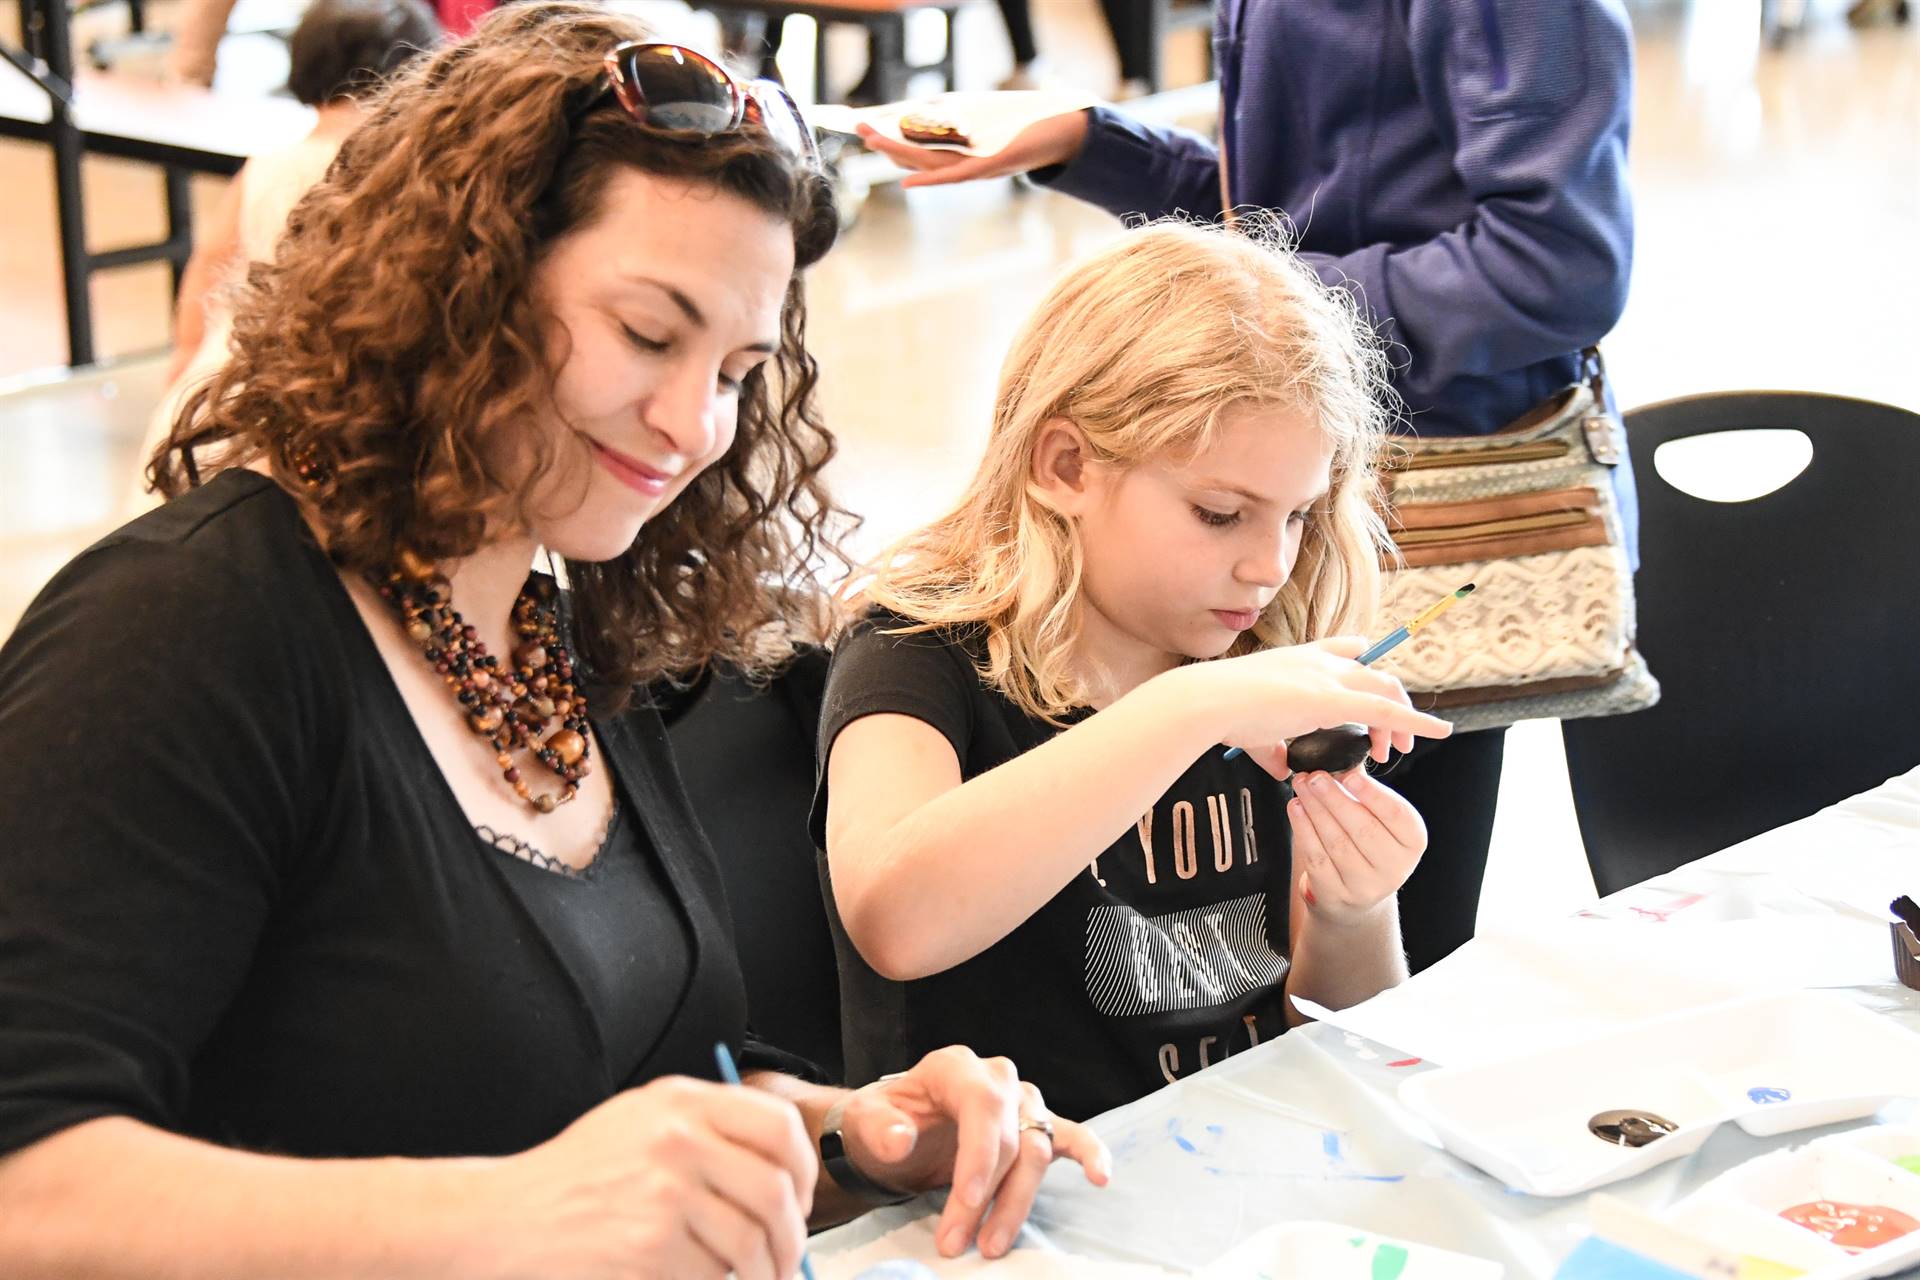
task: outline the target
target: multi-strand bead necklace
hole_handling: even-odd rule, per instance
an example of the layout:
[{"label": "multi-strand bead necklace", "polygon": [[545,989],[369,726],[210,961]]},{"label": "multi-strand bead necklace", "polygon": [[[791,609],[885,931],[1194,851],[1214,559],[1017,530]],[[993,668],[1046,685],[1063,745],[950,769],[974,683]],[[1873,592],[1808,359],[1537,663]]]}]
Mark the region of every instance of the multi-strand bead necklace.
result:
[{"label": "multi-strand bead necklace", "polygon": [[[576,686],[574,666],[560,636],[555,583],[544,575],[533,575],[516,600],[510,625],[517,639],[507,670],[479,639],[477,630],[451,607],[451,585],[433,564],[403,551],[392,570],[370,576],[374,589],[398,614],[405,631],[462,704],[470,730],[490,744],[507,783],[535,812],[545,814],[572,800],[590,770],[587,701]],[[535,793],[514,759],[517,752],[529,753],[562,782],[560,791]]]}]

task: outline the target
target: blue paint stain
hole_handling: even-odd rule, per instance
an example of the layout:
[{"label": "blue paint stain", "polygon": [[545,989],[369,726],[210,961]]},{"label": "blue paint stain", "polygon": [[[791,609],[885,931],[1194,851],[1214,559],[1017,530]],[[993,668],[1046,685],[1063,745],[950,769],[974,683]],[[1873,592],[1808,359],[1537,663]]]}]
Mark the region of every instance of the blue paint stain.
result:
[{"label": "blue paint stain", "polygon": [[1337,1131],[1328,1131],[1322,1134],[1322,1142],[1323,1152],[1329,1160],[1337,1164],[1344,1163],[1345,1159],[1342,1135]]},{"label": "blue paint stain", "polygon": [[1180,1117],[1169,1118],[1166,1124],[1166,1136],[1184,1153],[1209,1156],[1217,1154],[1222,1145],[1224,1127],[1218,1124],[1209,1124],[1204,1127],[1205,1137],[1191,1140],[1182,1133],[1183,1121]]},{"label": "blue paint stain", "polygon": [[1792,1095],[1790,1090],[1774,1087],[1754,1087],[1747,1090],[1747,1095],[1752,1102],[1761,1105],[1769,1105],[1789,1101]]}]

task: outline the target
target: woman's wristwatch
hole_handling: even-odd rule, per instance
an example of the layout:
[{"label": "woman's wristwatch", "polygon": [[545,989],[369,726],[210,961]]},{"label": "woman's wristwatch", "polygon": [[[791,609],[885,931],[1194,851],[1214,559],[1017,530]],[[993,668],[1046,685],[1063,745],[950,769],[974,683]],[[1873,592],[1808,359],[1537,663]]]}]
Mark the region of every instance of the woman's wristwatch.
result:
[{"label": "woman's wristwatch", "polygon": [[824,1116],[818,1146],[823,1169],[839,1188],[874,1207],[901,1204],[915,1198],[915,1193],[902,1191],[875,1182],[859,1170],[847,1151],[842,1131],[845,1109],[852,1096],[848,1094],[833,1105]]}]

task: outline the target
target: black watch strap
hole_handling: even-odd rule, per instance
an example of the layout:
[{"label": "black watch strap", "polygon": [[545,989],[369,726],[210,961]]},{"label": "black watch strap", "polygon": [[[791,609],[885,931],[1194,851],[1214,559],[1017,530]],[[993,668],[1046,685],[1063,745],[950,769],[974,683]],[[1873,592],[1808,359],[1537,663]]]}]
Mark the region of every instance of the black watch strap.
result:
[{"label": "black watch strap", "polygon": [[875,1207],[904,1203],[915,1198],[915,1194],[886,1187],[869,1178],[857,1168],[846,1149],[842,1128],[846,1099],[842,1099],[829,1110],[824,1119],[819,1141],[819,1151],[823,1167],[828,1176],[844,1191]]}]

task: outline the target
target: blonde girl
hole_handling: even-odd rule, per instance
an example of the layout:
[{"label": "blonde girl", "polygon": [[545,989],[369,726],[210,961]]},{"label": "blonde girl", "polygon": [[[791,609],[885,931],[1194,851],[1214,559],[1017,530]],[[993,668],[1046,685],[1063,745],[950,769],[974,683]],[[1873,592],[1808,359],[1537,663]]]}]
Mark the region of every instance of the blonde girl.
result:
[{"label": "blonde girl", "polygon": [[842,953],[849,1075],[870,1079],[914,1060],[917,1046],[955,1041],[1016,1058],[1059,1114],[1082,1118],[1128,1101],[1301,1022],[1289,994],[1340,1008],[1403,978],[1395,897],[1426,845],[1415,810],[1361,771],[1288,777],[1286,740],[1343,721],[1370,726],[1375,759],[1450,727],[1413,709],[1395,679],[1358,665],[1384,541],[1371,466],[1390,422],[1382,357],[1348,301],[1295,261],[1271,225],[1225,230],[1166,222],[1133,231],[1066,273],[1017,339],[1004,367],[986,459],[955,510],[895,545],[860,586],[865,610],[835,653],[821,729],[822,772],[813,821],[824,851]]}]

